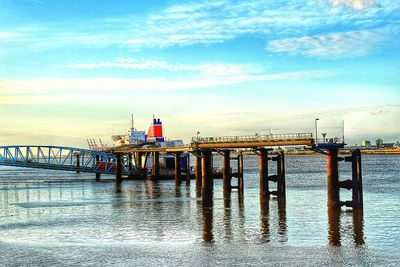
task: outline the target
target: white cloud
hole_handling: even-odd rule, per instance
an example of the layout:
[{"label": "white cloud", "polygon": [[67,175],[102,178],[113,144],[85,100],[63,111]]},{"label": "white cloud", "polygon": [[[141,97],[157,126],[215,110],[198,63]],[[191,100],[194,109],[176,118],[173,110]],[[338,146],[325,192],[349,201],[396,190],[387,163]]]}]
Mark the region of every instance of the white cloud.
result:
[{"label": "white cloud", "polygon": [[[371,27],[379,25],[383,16],[389,16],[399,10],[400,4],[384,0],[379,6],[372,0],[320,0],[304,1],[294,0],[282,2],[264,1],[260,0],[252,1],[239,1],[234,4],[230,1],[221,0],[216,2],[204,1],[172,6],[162,11],[157,15],[151,16],[143,23],[145,31],[138,30],[134,37],[124,42],[129,45],[143,47],[165,47],[177,45],[182,46],[201,43],[206,44],[226,41],[241,36],[252,36],[253,38],[272,39],[282,36],[303,34],[309,32],[332,30],[338,27],[348,26],[353,28],[356,23],[361,31],[362,24]],[[355,12],[351,9],[366,10],[362,12]],[[326,3],[337,8],[332,8],[322,3]],[[378,7],[367,10],[371,6]]]},{"label": "white cloud", "polygon": [[377,30],[373,30],[369,31],[365,30],[360,31],[338,32],[323,35],[311,36],[307,36],[295,38],[288,38],[280,40],[274,40],[267,43],[267,50],[272,52],[283,53],[288,53],[294,55],[300,55],[316,57],[325,57],[334,58],[352,56],[359,56],[367,54],[372,49],[383,42],[384,42],[388,34],[382,34],[382,32],[386,32],[388,29],[381,29]]},{"label": "white cloud", "polygon": [[222,69],[220,72],[224,75],[214,76],[200,75],[170,79],[155,78],[149,79],[104,78],[73,79],[55,78],[40,78],[24,80],[4,80],[0,81],[0,91],[2,95],[18,95],[37,92],[39,93],[48,92],[63,91],[78,90],[82,91],[89,90],[93,91],[118,90],[125,90],[129,91],[142,90],[156,90],[160,91],[183,90],[187,90],[203,88],[211,88],[221,86],[237,84],[246,82],[259,81],[284,80],[295,79],[304,79],[329,76],[330,73],[318,71],[292,72],[269,74],[258,74],[226,75],[226,71]]},{"label": "white cloud", "polygon": [[[259,38],[263,40],[270,40],[293,36],[306,35],[312,32],[330,31],[332,32],[338,28],[350,28],[356,31],[367,28],[382,26],[382,21],[391,18],[394,24],[398,21],[397,15],[400,9],[400,1],[380,0],[378,5],[372,0],[309,0],[267,1],[263,0],[243,1],[236,1],[221,0],[217,1],[199,1],[173,5],[143,18],[134,18],[129,15],[122,17],[111,17],[98,20],[88,21],[74,25],[59,25],[55,28],[24,30],[20,32],[25,38],[16,40],[21,43],[30,42],[29,49],[38,49],[68,46],[127,46],[137,48],[181,46],[186,46],[196,44],[210,44],[222,42],[239,37]],[[362,9],[362,12],[354,12],[354,9]],[[8,50],[15,49],[11,45]],[[366,8],[371,6],[376,6],[376,8]],[[28,49],[24,45],[22,49]]]},{"label": "white cloud", "polygon": [[1,32],[0,30],[0,41],[10,41],[19,39],[21,35],[19,33],[13,32]]},{"label": "white cloud", "polygon": [[174,64],[161,60],[134,58],[118,58],[114,61],[110,61],[91,63],[87,63],[69,64],[68,67],[72,68],[83,69],[114,68],[140,70],[158,70],[174,72],[193,72],[200,73],[206,76],[216,76],[239,75],[244,75],[261,72],[261,68],[257,65],[253,64],[238,64],[216,63],[206,63],[193,65],[189,64]]},{"label": "white cloud", "polygon": [[343,5],[358,10],[362,10],[369,7],[377,7],[377,4],[375,0],[330,0],[333,6],[338,6]]}]

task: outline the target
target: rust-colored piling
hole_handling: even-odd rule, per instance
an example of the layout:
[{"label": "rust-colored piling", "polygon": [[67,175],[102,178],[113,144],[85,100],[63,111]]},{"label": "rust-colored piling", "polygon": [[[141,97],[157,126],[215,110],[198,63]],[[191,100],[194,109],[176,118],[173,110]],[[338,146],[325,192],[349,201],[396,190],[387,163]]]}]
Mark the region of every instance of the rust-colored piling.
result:
[{"label": "rust-colored piling", "polygon": [[327,150],[326,158],[327,162],[327,184],[328,204],[327,202],[328,207],[333,208],[339,208],[339,210],[341,206],[340,199],[340,193],[338,171],[338,163],[337,148],[331,148]]},{"label": "rust-colored piling", "polygon": [[285,197],[286,193],[285,184],[285,158],[283,150],[279,155],[277,162],[277,172],[278,176],[277,185],[277,189],[278,197]]},{"label": "rust-colored piling", "polygon": [[190,155],[188,152],[186,159],[186,182],[189,183],[190,183],[190,171],[191,167],[190,162]]},{"label": "rust-colored piling", "polygon": [[195,162],[195,177],[196,191],[197,193],[201,192],[202,186],[202,169],[201,164],[202,160],[200,155],[196,155]]},{"label": "rust-colored piling", "polygon": [[[100,156],[98,155],[96,155],[96,168],[98,165],[99,167],[101,163],[100,160]],[[95,177],[96,181],[100,181],[100,173],[96,172]]]},{"label": "rust-colored piling", "polygon": [[181,153],[175,153],[175,181],[176,183],[180,183],[181,181]]},{"label": "rust-colored piling", "polygon": [[76,156],[77,162],[76,163],[76,167],[79,169],[75,172],[77,173],[80,173],[79,168],[80,170],[80,155],[78,154]]},{"label": "rust-colored piling", "polygon": [[133,168],[132,160],[133,158],[132,153],[129,153],[128,156],[128,162],[129,170],[130,172]]},{"label": "rust-colored piling", "polygon": [[222,161],[222,165],[223,183],[223,190],[226,191],[231,191],[231,180],[230,161],[230,152],[231,151],[227,150],[223,152]]},{"label": "rust-colored piling", "polygon": [[238,191],[242,194],[243,194],[244,188],[243,171],[244,168],[243,163],[243,153],[240,152],[238,155]]},{"label": "rust-colored piling", "polygon": [[122,180],[121,163],[121,154],[116,154],[116,181],[119,182]]},{"label": "rust-colored piling", "polygon": [[152,176],[154,177],[158,177],[160,172],[159,157],[159,152],[152,152]]},{"label": "rust-colored piling", "polygon": [[211,207],[212,205],[213,199],[212,201],[213,195],[213,176],[211,164],[212,162],[212,152],[210,151],[203,151],[201,155],[202,157],[202,164],[201,162],[202,168],[202,203],[204,207]]},{"label": "rust-colored piling", "polygon": [[353,182],[352,190],[352,194],[353,208],[357,208],[362,209],[363,207],[363,197],[362,178],[361,157],[361,153],[359,149],[352,151],[352,184]]},{"label": "rust-colored piling", "polygon": [[268,154],[267,150],[263,149],[259,151],[259,160],[260,188],[260,197],[263,198],[269,196],[268,174]]},{"label": "rust-colored piling", "polygon": [[140,170],[143,166],[142,165],[142,154],[141,152],[137,152],[136,154],[136,158],[135,161],[136,165]]}]

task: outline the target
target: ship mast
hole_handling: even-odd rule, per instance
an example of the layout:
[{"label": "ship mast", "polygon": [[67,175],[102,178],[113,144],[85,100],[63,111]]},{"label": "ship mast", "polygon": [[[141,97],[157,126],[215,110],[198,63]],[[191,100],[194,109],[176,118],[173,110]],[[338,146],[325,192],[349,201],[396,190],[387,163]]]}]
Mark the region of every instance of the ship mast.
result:
[{"label": "ship mast", "polygon": [[132,113],[131,116],[131,131],[132,133],[135,129],[134,128],[134,118]]}]

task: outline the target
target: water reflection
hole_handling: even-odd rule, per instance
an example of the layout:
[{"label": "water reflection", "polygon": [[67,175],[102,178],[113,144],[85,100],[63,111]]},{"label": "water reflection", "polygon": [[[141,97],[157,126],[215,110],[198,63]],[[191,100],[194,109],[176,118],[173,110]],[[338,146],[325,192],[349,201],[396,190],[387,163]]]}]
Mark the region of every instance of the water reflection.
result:
[{"label": "water reflection", "polygon": [[[355,245],[360,246],[365,243],[364,238],[364,230],[363,210],[357,209],[346,211],[345,212],[339,209],[328,208],[328,222],[329,226],[328,233],[328,241],[331,246],[341,246],[342,239],[341,235],[346,232],[347,229],[352,228],[354,233],[352,234],[354,241]],[[345,217],[351,214],[352,218],[352,225],[348,225],[348,222],[341,225],[341,219],[343,213]]]},{"label": "water reflection", "polygon": [[229,191],[224,191],[224,215],[223,219],[225,232],[225,237],[228,239],[232,237],[231,212],[231,196]]},{"label": "water reflection", "polygon": [[286,205],[286,198],[275,198],[271,200],[269,197],[260,197],[260,224],[261,242],[265,243],[270,241],[271,236],[270,232],[270,228],[271,224],[270,221],[272,217],[270,215],[270,202],[275,200],[277,205],[278,221],[278,230],[279,242],[288,242],[287,226]]},{"label": "water reflection", "polygon": [[202,232],[203,240],[206,242],[211,242],[214,240],[213,231],[213,208],[211,207],[204,207],[202,208],[203,220],[203,234]]},{"label": "water reflection", "polygon": [[261,242],[264,242],[262,243],[270,242],[270,232],[269,215],[270,211],[269,208],[269,204],[270,200],[269,197],[261,197],[260,200],[260,222]]}]

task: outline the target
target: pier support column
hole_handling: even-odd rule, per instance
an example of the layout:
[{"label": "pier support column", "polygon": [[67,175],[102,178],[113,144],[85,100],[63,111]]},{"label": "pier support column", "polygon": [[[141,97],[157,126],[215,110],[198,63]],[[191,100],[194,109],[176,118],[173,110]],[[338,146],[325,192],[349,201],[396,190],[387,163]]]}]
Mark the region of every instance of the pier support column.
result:
[{"label": "pier support column", "polygon": [[[96,163],[95,161],[96,168],[100,168],[101,167],[100,156],[98,155],[96,155]],[[96,171],[95,176],[96,181],[100,181],[100,173],[97,172]]]},{"label": "pier support column", "polygon": [[196,192],[201,192],[202,186],[202,168],[201,161],[202,163],[201,155],[196,155],[195,162],[195,176]]},{"label": "pier support column", "polygon": [[[76,156],[77,162],[76,163],[76,167],[79,169],[80,167],[80,156],[78,153]],[[76,173],[80,173],[80,171],[78,170],[77,169]]]},{"label": "pier support column", "polygon": [[260,197],[263,198],[268,197],[269,195],[268,173],[268,151],[265,149],[263,149],[259,151],[259,163],[260,183]]},{"label": "pier support column", "polygon": [[186,159],[186,182],[189,183],[190,183],[190,175],[191,175],[190,171],[191,167],[190,162],[190,155],[188,152]]},{"label": "pier support column", "polygon": [[160,173],[159,156],[159,152],[152,152],[152,177],[158,177]]},{"label": "pier support column", "polygon": [[137,152],[136,155],[135,162],[137,167],[140,169],[142,168],[142,154],[141,152]]},{"label": "pier support column", "polygon": [[286,192],[285,185],[285,164],[284,160],[285,160],[284,152],[282,150],[279,155],[277,161],[277,173],[278,177],[277,184],[277,191],[278,197],[285,197]]},{"label": "pier support column", "polygon": [[116,181],[119,182],[122,180],[121,163],[121,154],[116,154]]},{"label": "pier support column", "polygon": [[353,208],[363,209],[363,197],[362,178],[361,157],[361,153],[359,149],[352,151],[352,184],[353,182],[352,194]]},{"label": "pier support column", "polygon": [[243,153],[240,152],[238,155],[238,190],[240,194],[243,194],[244,188],[243,171],[244,168],[243,163]]},{"label": "pier support column", "polygon": [[341,205],[340,200],[340,192],[338,172],[338,161],[337,148],[331,148],[327,150],[326,158],[327,162],[327,186],[328,202],[327,204],[329,208],[336,208],[340,209]]},{"label": "pier support column", "polygon": [[203,151],[201,155],[202,156],[201,160],[203,161],[201,162],[202,168],[202,203],[203,207],[211,207],[213,202],[213,183],[212,162],[212,152],[210,151]]},{"label": "pier support column", "polygon": [[128,162],[129,170],[130,172],[133,168],[133,166],[132,162],[133,158],[132,153],[129,153],[128,156]]},{"label": "pier support column", "polygon": [[175,183],[178,184],[181,182],[181,153],[175,153]]},{"label": "pier support column", "polygon": [[223,190],[227,192],[230,192],[231,190],[231,179],[230,160],[230,151],[228,150],[223,152],[222,161],[223,182]]},{"label": "pier support column", "polygon": [[143,169],[148,170],[146,169],[147,167],[147,162],[150,152],[145,152],[144,154]]}]

